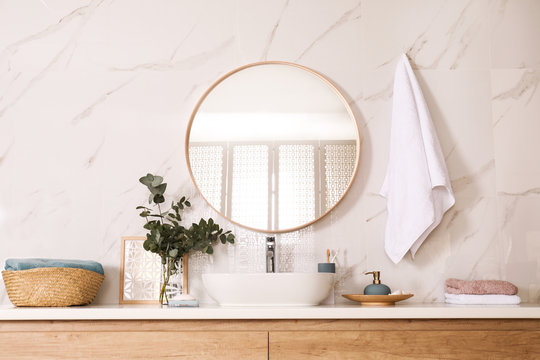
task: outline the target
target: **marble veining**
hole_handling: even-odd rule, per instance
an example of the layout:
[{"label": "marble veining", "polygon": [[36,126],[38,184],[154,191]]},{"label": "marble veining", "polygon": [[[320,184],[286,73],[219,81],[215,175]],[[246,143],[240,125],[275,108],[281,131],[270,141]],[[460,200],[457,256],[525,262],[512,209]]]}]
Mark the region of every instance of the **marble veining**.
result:
[{"label": "marble veining", "polygon": [[47,75],[50,70],[55,66],[70,49],[73,49],[78,34],[90,19],[96,8],[102,4],[104,0],[91,1],[88,5],[76,9],[65,16],[59,19],[57,23],[52,25],[41,31],[9,45],[4,48],[3,54],[8,57],[9,68],[11,68],[12,58],[19,50],[24,45],[44,38],[46,39],[54,33],[62,30],[75,19],[80,19],[81,21],[71,37],[60,50],[48,63],[44,68],[28,81],[25,87],[15,96],[13,100],[0,109],[0,120],[9,108],[13,106],[38,82]]},{"label": "marble veining", "polygon": [[269,60],[268,59],[268,53],[273,42],[277,31],[284,13],[286,10],[289,4],[289,0],[287,0],[284,4],[281,11],[279,16],[275,23],[269,36],[265,46],[261,57],[261,61]]},{"label": "marble veining", "polygon": [[60,31],[70,23],[73,21],[82,17],[91,16],[95,9],[102,4],[105,0],[94,0],[87,5],[74,9],[66,15],[59,18],[57,22],[38,32],[10,44],[3,49],[12,56],[18,51],[21,46],[33,41],[39,40],[48,36],[55,32]]},{"label": "marble veining", "polygon": [[102,95],[96,100],[87,107],[80,113],[75,116],[71,121],[71,125],[76,125],[91,115],[94,108],[98,106],[102,103],[106,101],[109,97],[129,84],[136,79],[136,75],[124,82]]},{"label": "marble veining", "polygon": [[[439,64],[441,60],[451,49],[451,45],[457,41],[459,46],[457,53],[453,59],[449,68],[454,69],[456,68],[460,59],[466,51],[471,41],[471,37],[478,32],[478,24],[475,22],[471,23],[464,20],[465,16],[474,3],[471,0],[462,10],[446,32],[446,43],[442,50],[432,62],[425,65],[420,65],[416,64],[416,69],[425,69],[436,68]],[[407,53],[414,62],[420,52],[428,42],[425,35],[429,32],[429,28],[416,38],[412,46],[408,49]],[[446,9],[442,6],[437,15],[438,15]],[[430,27],[434,25],[434,23],[430,23]],[[438,18],[434,17],[434,22]]]},{"label": "marble veining", "polygon": [[126,68],[116,67],[111,68],[112,71],[127,71],[132,72],[140,70],[160,71],[181,70],[190,70],[203,65],[210,59],[215,56],[218,56],[234,44],[234,37],[231,37],[215,48],[209,51],[205,51],[186,58],[179,59],[175,59],[178,50],[178,46],[173,52],[169,59],[162,61],[140,64]]},{"label": "marble veining", "polygon": [[540,81],[540,70],[531,69],[524,72],[522,76],[514,87],[508,90],[494,96],[493,100],[502,100],[510,98],[515,99],[521,98],[524,94],[529,93],[526,101],[524,105],[528,105],[531,102],[535,95],[539,85]]},{"label": "marble veining", "polygon": [[[104,264],[107,277],[96,304],[117,303],[121,236],[144,234],[135,206],[145,203],[145,190],[136,180],[149,171],[166,176],[171,195],[188,194],[194,206],[185,216],[187,223],[209,216],[238,235],[237,245],[217,246],[214,256],[195,254],[190,257],[190,289],[203,302],[212,303],[201,282],[202,272],[264,272],[264,234],[252,232],[232,224],[211,209],[197,193],[188,174],[184,156],[184,135],[192,110],[203,92],[222,75],[241,65],[262,60],[292,61],[313,68],[336,83],[353,109],[362,133],[362,154],[358,176],[348,195],[329,215],[304,230],[278,236],[278,264],[282,271],[313,271],[325,258],[326,249],[339,249],[335,302],[343,302],[342,293],[360,293],[371,280],[362,273],[371,270],[382,270],[383,281],[392,288],[415,292],[411,302],[442,302],[445,277],[506,279],[518,285],[523,301],[540,302],[540,211],[539,114],[540,110],[540,46],[534,35],[540,33],[540,2],[533,0],[354,0],[330,1],[292,0],[257,2],[241,0],[160,2],[97,0],[19,2],[8,0],[0,14],[0,215],[0,258],[29,256],[95,259]],[[427,101],[441,143],[457,201],[415,256],[394,265],[384,253],[386,202],[378,193],[384,179],[388,157],[394,68],[402,52],[407,52]],[[0,304],[10,303],[2,287]]]},{"label": "marble veining", "polygon": [[342,26],[349,21],[353,21],[361,19],[361,14],[356,14],[354,13],[361,9],[362,2],[360,1],[357,5],[352,8],[344,13],[336,22],[331,25],[318,36],[307,47],[295,60],[294,62],[298,62],[317,44],[325,37],[330,33],[338,28]]},{"label": "marble veining", "polygon": [[477,178],[491,171],[495,168],[495,160],[492,159],[480,168],[475,172],[469,175],[463,176],[456,179],[451,180],[452,187],[455,192],[458,192],[464,189],[468,185],[474,182],[475,178]]}]

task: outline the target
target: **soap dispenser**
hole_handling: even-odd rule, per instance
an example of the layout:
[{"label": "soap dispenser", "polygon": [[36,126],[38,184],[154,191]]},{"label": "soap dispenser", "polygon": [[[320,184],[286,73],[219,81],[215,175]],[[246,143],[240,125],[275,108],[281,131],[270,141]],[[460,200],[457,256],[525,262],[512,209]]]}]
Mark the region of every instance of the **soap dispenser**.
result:
[{"label": "soap dispenser", "polygon": [[388,295],[392,292],[391,291],[389,287],[383,284],[381,284],[380,277],[380,271],[373,271],[369,272],[366,272],[365,275],[372,274],[373,274],[373,284],[371,284],[365,287],[364,291],[364,295]]}]

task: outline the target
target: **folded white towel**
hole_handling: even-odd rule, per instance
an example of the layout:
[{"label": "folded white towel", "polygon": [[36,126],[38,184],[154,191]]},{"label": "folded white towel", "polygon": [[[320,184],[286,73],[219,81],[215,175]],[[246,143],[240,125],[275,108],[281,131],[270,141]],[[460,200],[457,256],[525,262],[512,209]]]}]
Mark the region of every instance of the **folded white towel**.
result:
[{"label": "folded white towel", "polygon": [[412,257],[430,233],[440,222],[445,212],[454,205],[455,201],[441,148],[425,101],[420,88],[405,54],[403,54],[398,63],[395,75],[389,161],[385,180],[380,193],[387,198],[387,206],[388,214],[385,237],[385,250],[392,261],[397,264],[410,249]]},{"label": "folded white towel", "polygon": [[445,293],[445,299],[446,303],[452,304],[475,305],[515,305],[520,303],[522,301],[518,295],[495,295],[491,294],[487,295],[480,295],[458,294],[453,294]]}]

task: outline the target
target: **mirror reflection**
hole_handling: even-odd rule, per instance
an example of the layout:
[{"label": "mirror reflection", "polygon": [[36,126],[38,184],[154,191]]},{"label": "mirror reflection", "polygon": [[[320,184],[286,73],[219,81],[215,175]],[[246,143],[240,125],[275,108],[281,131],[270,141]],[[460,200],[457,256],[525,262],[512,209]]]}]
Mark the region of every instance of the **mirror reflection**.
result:
[{"label": "mirror reflection", "polygon": [[360,149],[358,129],[350,108],[343,97],[329,81],[309,69],[290,63],[257,63],[238,69],[220,79],[203,97],[193,113],[186,140],[188,164],[194,181],[202,195],[211,206],[235,223],[255,230],[267,232],[285,232],[308,225],[331,210],[345,194],[356,172]]}]

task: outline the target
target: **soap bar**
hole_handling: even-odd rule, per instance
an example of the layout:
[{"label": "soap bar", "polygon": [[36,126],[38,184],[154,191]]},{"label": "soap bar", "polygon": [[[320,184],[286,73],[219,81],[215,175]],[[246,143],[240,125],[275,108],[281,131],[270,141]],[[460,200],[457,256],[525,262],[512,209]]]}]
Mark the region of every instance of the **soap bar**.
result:
[{"label": "soap bar", "polygon": [[184,301],[189,300],[195,300],[197,299],[193,296],[189,294],[179,294],[175,296],[174,296],[173,300],[177,300],[176,301],[180,300]]},{"label": "soap bar", "polygon": [[176,300],[170,299],[169,302],[168,306],[171,307],[198,307],[199,305],[199,301],[195,299],[196,300]]}]

